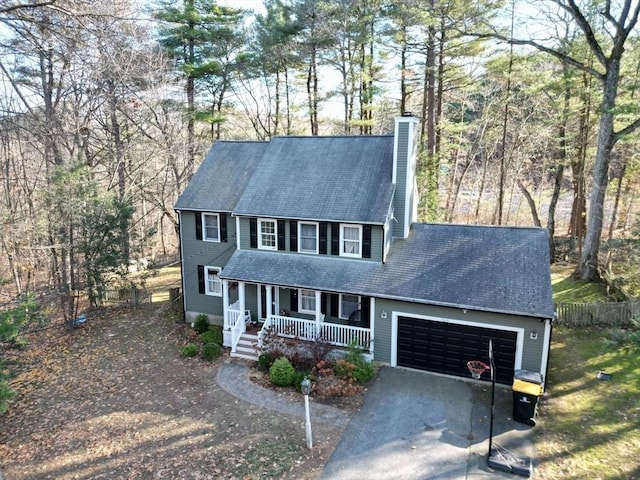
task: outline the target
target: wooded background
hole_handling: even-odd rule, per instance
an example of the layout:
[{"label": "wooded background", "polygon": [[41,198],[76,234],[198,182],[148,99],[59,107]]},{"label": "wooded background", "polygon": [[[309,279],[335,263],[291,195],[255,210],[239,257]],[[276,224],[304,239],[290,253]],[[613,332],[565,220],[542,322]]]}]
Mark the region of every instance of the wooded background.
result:
[{"label": "wooded background", "polygon": [[566,237],[570,246],[557,254],[577,256],[577,274],[587,280],[597,280],[599,265],[616,258],[602,255],[616,241],[635,246],[638,235],[638,151],[640,56],[637,24],[639,1],[539,0],[533,2],[485,0],[266,0],[253,11],[234,8],[234,1],[194,0],[146,4],[129,1],[35,0],[0,0],[0,184],[0,278],[2,303],[21,293],[46,287],[59,296],[62,313],[71,318],[76,293],[83,290],[95,304],[106,286],[135,265],[144,265],[177,252],[177,232],[173,204],[211,145],[218,139],[268,139],[276,135],[362,135],[391,133],[393,117],[409,111],[422,119],[418,176],[421,221],[546,227],[552,237]]}]

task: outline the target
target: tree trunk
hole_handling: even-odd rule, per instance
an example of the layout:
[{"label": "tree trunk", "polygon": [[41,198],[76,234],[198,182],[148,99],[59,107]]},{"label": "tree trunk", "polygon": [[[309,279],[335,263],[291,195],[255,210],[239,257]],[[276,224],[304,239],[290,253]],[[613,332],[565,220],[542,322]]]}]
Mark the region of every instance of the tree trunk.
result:
[{"label": "tree trunk", "polygon": [[620,66],[619,57],[610,59],[603,87],[603,98],[600,110],[600,117],[596,156],[592,178],[592,189],[590,197],[587,221],[588,228],[586,232],[583,251],[575,273],[583,280],[595,280],[599,279],[598,268],[598,256],[603,225],[604,203],[608,181],[608,174],[610,155],[615,142],[613,125]]}]

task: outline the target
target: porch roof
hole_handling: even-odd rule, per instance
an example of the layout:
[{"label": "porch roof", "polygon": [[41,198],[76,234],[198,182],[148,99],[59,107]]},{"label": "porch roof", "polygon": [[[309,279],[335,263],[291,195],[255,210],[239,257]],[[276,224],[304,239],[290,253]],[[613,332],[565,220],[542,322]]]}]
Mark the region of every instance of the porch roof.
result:
[{"label": "porch roof", "polygon": [[497,227],[435,224],[414,224],[408,239],[395,239],[386,264],[328,256],[318,256],[249,250],[237,250],[222,272],[221,277],[231,280],[354,294],[436,305],[547,318],[553,318],[553,307],[546,230],[537,228]]}]

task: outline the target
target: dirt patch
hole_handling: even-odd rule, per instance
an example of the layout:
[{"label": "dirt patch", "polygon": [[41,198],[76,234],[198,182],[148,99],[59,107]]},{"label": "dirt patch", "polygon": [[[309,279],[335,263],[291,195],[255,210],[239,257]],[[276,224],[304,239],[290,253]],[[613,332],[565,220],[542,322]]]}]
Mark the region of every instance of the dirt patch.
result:
[{"label": "dirt patch", "polygon": [[82,479],[115,478],[138,479],[203,479],[318,478],[342,433],[342,428],[318,423],[314,425],[314,448],[310,452],[305,445],[304,419],[264,409],[231,396],[215,383],[217,369],[224,358],[212,363],[179,357],[179,351],[186,341],[185,330],[160,311],[110,310],[91,318],[82,328],[69,332],[61,325],[40,333],[20,355],[21,371],[11,383],[18,393],[8,412],[0,418],[0,468],[6,480],[39,479]]}]

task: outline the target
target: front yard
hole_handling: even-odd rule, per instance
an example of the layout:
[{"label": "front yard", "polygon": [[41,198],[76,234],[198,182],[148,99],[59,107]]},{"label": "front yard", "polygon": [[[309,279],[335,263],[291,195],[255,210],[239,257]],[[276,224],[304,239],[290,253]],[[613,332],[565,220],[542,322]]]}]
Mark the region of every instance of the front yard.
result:
[{"label": "front yard", "polygon": [[197,358],[181,358],[179,352],[187,338],[181,327],[160,311],[138,310],[113,310],[92,318],[80,329],[70,332],[55,326],[38,335],[21,355],[26,363],[12,383],[18,393],[7,413],[0,418],[0,469],[6,480],[127,478],[132,479],[202,479],[317,478],[340,437],[342,428],[314,423],[314,448],[310,452],[305,445],[304,420],[260,408],[229,395],[216,384],[217,365],[225,358],[209,363]]}]

